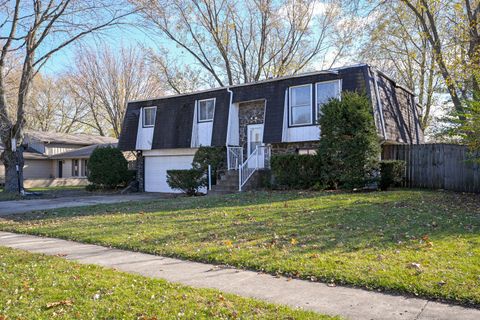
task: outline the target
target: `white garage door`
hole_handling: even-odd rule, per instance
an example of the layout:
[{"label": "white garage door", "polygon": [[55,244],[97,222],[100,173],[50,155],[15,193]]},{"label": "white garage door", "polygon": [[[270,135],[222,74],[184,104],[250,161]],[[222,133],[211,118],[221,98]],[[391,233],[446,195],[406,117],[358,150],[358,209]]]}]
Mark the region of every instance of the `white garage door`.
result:
[{"label": "white garage door", "polygon": [[173,156],[151,156],[145,157],[145,192],[180,192],[177,190],[172,190],[166,182],[167,176],[166,170],[185,169],[189,169],[192,167],[193,155],[177,155]]}]

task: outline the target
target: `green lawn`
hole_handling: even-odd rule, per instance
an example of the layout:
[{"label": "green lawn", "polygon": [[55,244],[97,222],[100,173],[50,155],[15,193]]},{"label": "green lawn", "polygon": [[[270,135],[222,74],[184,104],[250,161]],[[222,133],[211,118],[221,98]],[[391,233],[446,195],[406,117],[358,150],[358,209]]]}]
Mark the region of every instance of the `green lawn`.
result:
[{"label": "green lawn", "polygon": [[68,196],[87,195],[92,193],[86,191],[84,186],[55,186],[53,187],[42,187],[30,188],[26,189],[26,192],[34,192],[41,193],[38,195],[22,196],[18,194],[4,193],[2,188],[0,188],[0,201],[23,200],[30,200]]},{"label": "green lawn", "polygon": [[291,309],[233,295],[225,294],[215,290],[197,289],[120,272],[91,265],[82,265],[59,258],[29,253],[0,247],[0,319],[176,319],[181,318],[192,319],[229,318],[306,319],[331,319],[314,313]]},{"label": "green lawn", "polygon": [[389,290],[480,305],[480,200],[478,196],[441,192],[399,190],[390,192],[356,193],[259,192],[219,197],[182,198],[145,203],[106,205],[41,212],[18,217],[14,220],[0,220],[0,229],[64,238],[192,260],[219,263],[306,279],[353,285],[374,289]]},{"label": "green lawn", "polygon": [[85,186],[55,186],[51,187],[42,187],[28,188],[27,191],[32,192],[44,192],[61,191],[80,190],[85,190]]}]

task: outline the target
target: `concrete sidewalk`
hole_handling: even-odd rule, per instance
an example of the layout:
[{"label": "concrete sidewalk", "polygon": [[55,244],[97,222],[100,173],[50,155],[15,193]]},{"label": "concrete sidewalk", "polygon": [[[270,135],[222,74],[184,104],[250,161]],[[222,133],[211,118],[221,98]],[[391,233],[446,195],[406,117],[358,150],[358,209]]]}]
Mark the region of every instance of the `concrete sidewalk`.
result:
[{"label": "concrete sidewalk", "polygon": [[68,207],[86,206],[100,204],[106,204],[133,201],[161,199],[167,197],[167,195],[152,193],[136,193],[138,194],[110,195],[93,196],[71,197],[63,197],[46,199],[30,200],[0,201],[0,217],[12,214],[24,213],[33,211],[54,209]]},{"label": "concrete sidewalk", "polygon": [[247,297],[251,297],[275,303],[312,310],[323,314],[338,315],[350,319],[407,319],[416,320],[467,319],[475,320],[480,319],[480,310],[435,302],[422,299],[397,296],[347,287],[329,287],[325,284],[300,280],[292,280],[281,277],[276,277],[260,273],[185,261],[158,256],[114,249],[93,245],[88,245],[70,241],[4,232],[0,232],[0,245],[32,252],[63,256],[67,259],[86,264],[94,264],[144,276],[163,279],[195,287],[213,288]]}]

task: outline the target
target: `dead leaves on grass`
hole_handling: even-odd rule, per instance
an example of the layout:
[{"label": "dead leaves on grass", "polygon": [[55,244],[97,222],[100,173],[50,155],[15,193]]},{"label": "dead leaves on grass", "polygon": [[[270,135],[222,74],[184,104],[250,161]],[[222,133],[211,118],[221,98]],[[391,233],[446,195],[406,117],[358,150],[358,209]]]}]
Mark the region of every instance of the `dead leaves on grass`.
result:
[{"label": "dead leaves on grass", "polygon": [[49,309],[54,308],[60,306],[72,306],[74,301],[66,299],[68,300],[65,300],[59,301],[47,303],[46,305],[46,309]]}]

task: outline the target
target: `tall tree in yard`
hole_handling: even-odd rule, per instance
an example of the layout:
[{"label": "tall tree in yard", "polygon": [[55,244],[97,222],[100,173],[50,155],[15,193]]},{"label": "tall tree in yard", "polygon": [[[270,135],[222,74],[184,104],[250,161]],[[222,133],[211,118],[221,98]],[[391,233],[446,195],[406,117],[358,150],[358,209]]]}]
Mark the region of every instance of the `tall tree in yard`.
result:
[{"label": "tall tree in yard", "polygon": [[113,134],[117,138],[120,133],[126,107],[128,101],[148,98],[159,96],[163,91],[163,86],[160,80],[145,53],[139,48],[123,46],[115,52],[104,45],[88,47],[78,47],[75,65],[69,76],[73,81],[68,85],[70,92],[76,100],[89,110],[89,116],[84,120],[84,125],[89,126],[101,135]]},{"label": "tall tree in yard", "polygon": [[418,20],[424,36],[431,46],[438,69],[443,78],[446,87],[458,115],[462,118],[465,104],[461,101],[467,101],[471,99],[479,100],[476,93],[480,92],[480,0],[400,0],[406,7]]},{"label": "tall tree in yard", "polygon": [[265,78],[282,76],[296,73],[315,63],[320,67],[327,68],[334,64],[342,57],[354,38],[353,20],[343,19],[347,8],[342,6],[343,1],[320,0],[249,0],[245,1],[225,0],[203,0],[197,1],[185,0],[131,0],[143,16],[143,24],[149,31],[153,30],[158,36],[179,48],[201,68],[207,76],[214,80],[215,84],[220,86],[257,81]]},{"label": "tall tree in yard", "polygon": [[[58,0],[42,1],[38,0],[26,1],[18,0],[14,1],[0,0],[0,138],[5,148],[0,157],[5,167],[5,192],[21,192],[21,186],[17,182],[18,176],[22,179],[23,156],[22,151],[23,135],[26,119],[26,107],[28,103],[33,79],[39,71],[53,55],[64,48],[90,34],[119,23],[120,19],[129,13],[115,1],[89,0]],[[13,60],[13,56],[21,61],[19,81],[15,84],[16,92],[16,99],[8,99],[7,92],[6,73],[10,68],[9,61]],[[16,168],[17,164],[19,171],[17,175]]]},{"label": "tall tree in yard", "polygon": [[417,95],[418,102],[422,108],[422,115],[421,124],[424,131],[429,125],[433,105],[437,103],[437,94],[442,92],[443,88],[432,46],[425,36],[418,18],[407,9],[405,4],[400,1],[387,1],[376,7],[371,15],[375,17],[367,26],[368,37],[365,37],[365,44],[361,46],[360,55],[364,61],[381,67],[383,72],[390,74],[398,81]]}]

